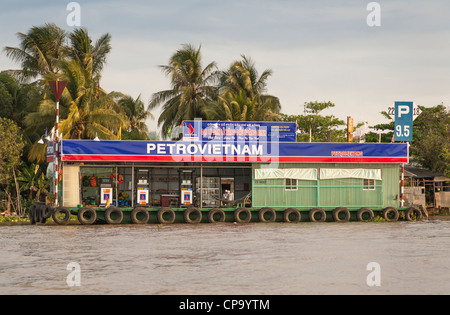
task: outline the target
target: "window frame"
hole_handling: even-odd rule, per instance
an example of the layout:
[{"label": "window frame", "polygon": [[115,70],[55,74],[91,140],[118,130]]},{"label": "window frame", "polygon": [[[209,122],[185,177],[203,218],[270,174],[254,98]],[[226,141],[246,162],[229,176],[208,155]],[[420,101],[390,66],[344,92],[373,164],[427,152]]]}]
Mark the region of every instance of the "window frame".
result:
[{"label": "window frame", "polygon": [[366,191],[375,191],[376,189],[376,180],[374,179],[363,179],[363,190]]},{"label": "window frame", "polygon": [[285,191],[297,191],[298,189],[298,180],[296,179],[288,178],[284,178]]}]

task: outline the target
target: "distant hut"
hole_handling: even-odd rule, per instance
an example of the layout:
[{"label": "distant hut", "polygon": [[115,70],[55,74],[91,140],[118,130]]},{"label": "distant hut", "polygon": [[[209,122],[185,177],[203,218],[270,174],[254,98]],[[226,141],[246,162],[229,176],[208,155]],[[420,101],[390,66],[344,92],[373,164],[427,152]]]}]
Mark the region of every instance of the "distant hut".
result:
[{"label": "distant hut", "polygon": [[450,178],[445,176],[443,173],[437,173],[424,169],[409,166],[405,166],[405,200],[407,204],[422,206],[425,209],[430,213],[437,212],[448,212],[450,208]]}]

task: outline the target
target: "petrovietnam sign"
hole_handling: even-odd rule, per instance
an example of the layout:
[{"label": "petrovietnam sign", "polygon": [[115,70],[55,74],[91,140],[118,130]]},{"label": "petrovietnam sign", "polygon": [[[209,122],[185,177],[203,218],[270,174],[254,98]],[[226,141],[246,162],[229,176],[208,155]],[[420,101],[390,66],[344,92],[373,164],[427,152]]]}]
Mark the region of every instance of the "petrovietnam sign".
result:
[{"label": "petrovietnam sign", "polygon": [[255,141],[243,142],[220,142],[212,141],[208,142],[174,141],[103,141],[81,140],[64,140],[62,144],[62,160],[86,162],[91,161],[100,161],[119,162],[123,161],[134,162],[238,162],[269,163],[273,162],[328,163],[408,163],[408,144],[396,143],[321,143],[259,142]]}]

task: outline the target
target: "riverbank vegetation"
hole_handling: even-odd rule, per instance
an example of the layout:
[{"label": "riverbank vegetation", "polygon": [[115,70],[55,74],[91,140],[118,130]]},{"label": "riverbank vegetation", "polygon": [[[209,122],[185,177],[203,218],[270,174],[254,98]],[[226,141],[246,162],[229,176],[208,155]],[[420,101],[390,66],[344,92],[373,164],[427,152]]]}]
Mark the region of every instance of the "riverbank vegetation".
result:
[{"label": "riverbank vegetation", "polygon": [[[204,65],[201,47],[184,44],[168,58],[168,64],[159,66],[162,73],[168,80],[168,89],[160,91],[154,91],[149,101],[128,95],[125,91],[106,91],[102,86],[103,71],[111,51],[111,35],[107,33],[93,39],[86,28],[76,28],[69,33],[52,23],[31,27],[26,33],[17,33],[18,47],[3,47],[3,53],[18,65],[19,69],[0,69],[0,164],[0,212],[6,215],[15,214],[23,216],[27,208],[36,200],[53,202],[52,184],[52,164],[46,162],[47,139],[55,138],[56,105],[55,98],[48,85],[47,81],[59,79],[69,82],[60,99],[60,131],[64,139],[137,140],[158,139],[157,132],[148,130],[147,123],[149,119],[157,119],[161,138],[178,138],[171,132],[185,120],[200,118],[211,120],[255,121],[296,121],[299,132],[296,140],[304,142],[347,142],[346,122],[334,116],[331,112],[337,105],[327,100],[306,102],[298,105],[298,113],[294,115],[284,115],[279,97],[269,93],[269,82],[274,73],[271,69],[258,70],[256,61],[244,54],[238,56],[228,67],[221,69],[215,61]],[[411,158],[419,165],[436,172],[445,172],[450,176],[450,112],[444,105],[421,107],[423,114],[416,119],[414,126],[414,140],[411,144]],[[365,142],[391,141],[395,122],[383,111],[387,123],[373,126],[374,131],[365,135]],[[160,108],[160,117],[154,117],[151,112]]]}]

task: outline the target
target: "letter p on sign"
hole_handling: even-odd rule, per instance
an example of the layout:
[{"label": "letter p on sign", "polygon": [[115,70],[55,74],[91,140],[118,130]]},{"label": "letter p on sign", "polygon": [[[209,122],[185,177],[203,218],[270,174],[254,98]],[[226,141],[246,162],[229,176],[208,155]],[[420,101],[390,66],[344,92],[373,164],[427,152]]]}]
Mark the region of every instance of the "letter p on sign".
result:
[{"label": "letter p on sign", "polygon": [[413,121],[413,102],[395,102],[395,121],[405,121],[410,122],[408,121]]},{"label": "letter p on sign", "polygon": [[403,116],[401,115],[406,115],[410,113],[410,107],[405,105],[399,105],[398,108],[397,118],[401,118]]}]

